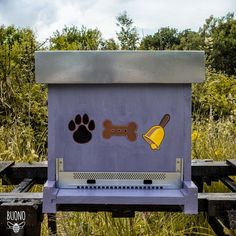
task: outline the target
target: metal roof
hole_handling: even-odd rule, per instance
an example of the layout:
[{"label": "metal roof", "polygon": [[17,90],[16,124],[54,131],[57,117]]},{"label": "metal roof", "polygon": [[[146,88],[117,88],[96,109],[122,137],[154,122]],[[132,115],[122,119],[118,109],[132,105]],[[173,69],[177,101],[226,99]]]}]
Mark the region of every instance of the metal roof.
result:
[{"label": "metal roof", "polygon": [[159,83],[195,83],[203,82],[205,76],[204,53],[203,51],[39,51],[35,53],[36,67],[36,81],[40,83],[55,84],[114,84],[123,83],[136,84]]}]

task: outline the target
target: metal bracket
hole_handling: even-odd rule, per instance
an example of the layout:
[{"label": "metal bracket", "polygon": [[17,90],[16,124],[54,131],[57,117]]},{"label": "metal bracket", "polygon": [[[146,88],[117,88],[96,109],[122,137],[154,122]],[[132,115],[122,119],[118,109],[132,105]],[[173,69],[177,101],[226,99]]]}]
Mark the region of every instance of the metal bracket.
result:
[{"label": "metal bracket", "polygon": [[131,185],[131,189],[177,189],[181,188],[182,183],[183,179],[183,158],[176,158],[176,172],[70,172],[64,171],[64,167],[63,158],[56,158],[56,176],[57,186],[60,188],[70,188],[93,189],[106,188],[128,189]]}]

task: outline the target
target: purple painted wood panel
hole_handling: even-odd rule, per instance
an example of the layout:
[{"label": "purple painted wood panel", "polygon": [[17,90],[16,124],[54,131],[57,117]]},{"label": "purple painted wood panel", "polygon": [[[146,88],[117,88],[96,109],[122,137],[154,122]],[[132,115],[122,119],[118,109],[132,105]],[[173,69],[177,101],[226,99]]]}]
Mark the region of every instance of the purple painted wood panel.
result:
[{"label": "purple painted wood panel", "polygon": [[[113,171],[117,172],[124,171],[175,171],[176,158],[184,158],[184,162],[185,180],[190,179],[191,133],[191,84],[178,84],[132,85],[126,84],[112,85],[77,85],[49,85],[49,171],[48,180],[55,180],[55,158],[64,157],[64,171]],[[95,121],[95,130],[92,131],[92,139],[87,143],[82,144],[74,141],[73,136],[73,131],[69,130],[68,125],[71,120],[75,119],[77,114],[88,114],[89,118]],[[129,122],[135,122],[138,127],[136,132],[137,136],[136,141],[129,141],[126,136],[113,136],[109,139],[104,139],[103,134],[104,128],[102,123],[106,120],[111,120],[114,125],[121,126],[128,125]],[[142,136],[153,126],[158,126],[161,120],[165,114],[170,114],[170,119],[164,128],[165,134],[159,150],[151,150],[150,145],[146,142]]]}]

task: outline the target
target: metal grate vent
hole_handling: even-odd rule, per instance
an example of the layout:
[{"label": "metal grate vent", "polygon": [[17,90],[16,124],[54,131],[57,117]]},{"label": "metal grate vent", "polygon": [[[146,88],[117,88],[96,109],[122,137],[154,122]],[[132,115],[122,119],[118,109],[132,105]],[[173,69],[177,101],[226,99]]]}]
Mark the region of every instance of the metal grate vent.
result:
[{"label": "metal grate vent", "polygon": [[105,190],[104,189],[108,190],[125,189],[142,190],[156,190],[163,189],[163,186],[118,186],[120,185],[116,186],[87,186],[89,185],[83,186],[84,185],[80,186],[77,186],[77,189],[101,189]]},{"label": "metal grate vent", "polygon": [[142,180],[146,179],[155,180],[165,180],[166,178],[166,173],[156,172],[151,172],[147,173],[143,172],[74,172],[73,174],[73,178],[76,179],[109,179],[107,180],[113,179],[117,179],[122,180],[120,179],[127,180]]}]

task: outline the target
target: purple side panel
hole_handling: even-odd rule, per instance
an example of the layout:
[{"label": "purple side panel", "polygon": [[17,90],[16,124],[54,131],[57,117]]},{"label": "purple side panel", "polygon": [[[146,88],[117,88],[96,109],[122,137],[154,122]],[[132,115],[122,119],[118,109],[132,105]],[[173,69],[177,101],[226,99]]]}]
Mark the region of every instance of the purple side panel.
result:
[{"label": "purple side panel", "polygon": [[182,190],[181,190],[185,197],[184,208],[184,212],[187,214],[197,214],[198,212],[198,190],[195,184],[191,181],[184,181],[183,188]]},{"label": "purple side panel", "polygon": [[44,193],[43,204],[43,212],[48,213],[46,212],[55,213],[56,211],[56,206],[57,202],[56,201],[58,190],[55,186],[55,181],[47,181],[44,186]]},{"label": "purple side panel", "polygon": [[187,181],[191,181],[191,133],[192,125],[191,123],[192,119],[191,115],[192,99],[191,88],[191,84],[188,84],[188,89],[185,90],[183,95],[185,102],[184,101],[185,106],[184,107],[185,111],[184,122],[184,130],[183,128],[184,134],[184,144],[183,146],[184,152],[186,155],[184,158],[184,180]]}]

